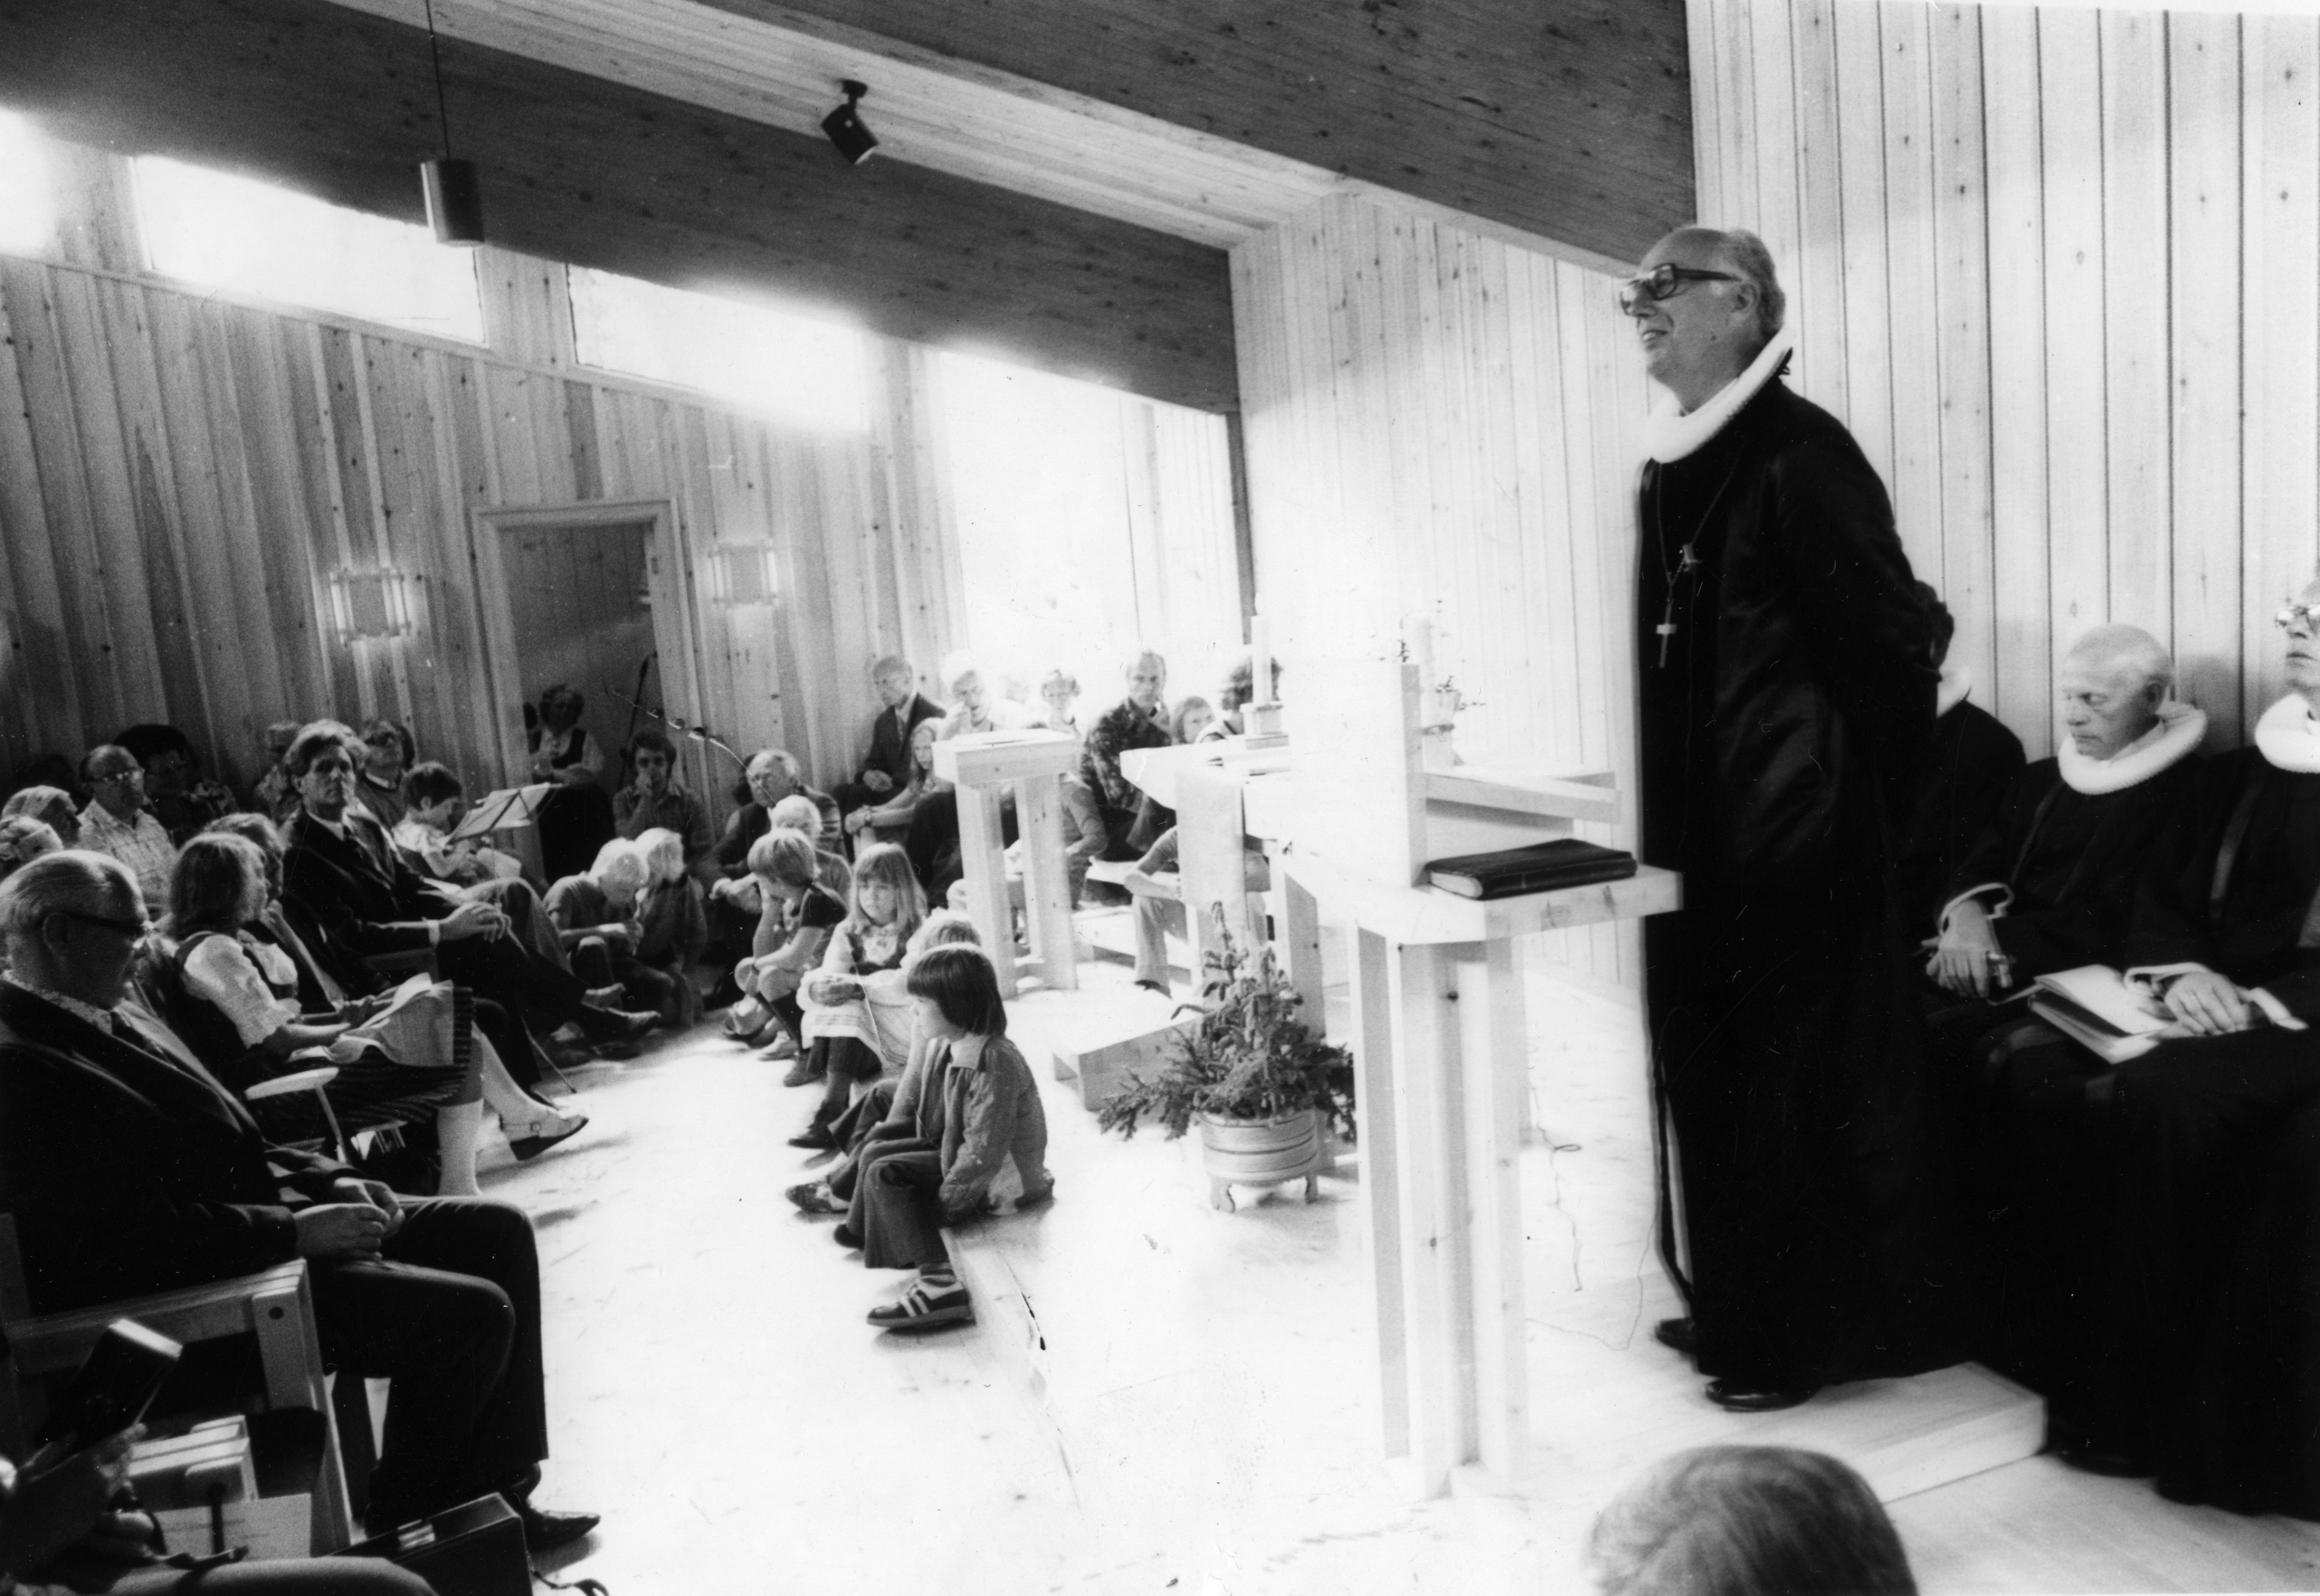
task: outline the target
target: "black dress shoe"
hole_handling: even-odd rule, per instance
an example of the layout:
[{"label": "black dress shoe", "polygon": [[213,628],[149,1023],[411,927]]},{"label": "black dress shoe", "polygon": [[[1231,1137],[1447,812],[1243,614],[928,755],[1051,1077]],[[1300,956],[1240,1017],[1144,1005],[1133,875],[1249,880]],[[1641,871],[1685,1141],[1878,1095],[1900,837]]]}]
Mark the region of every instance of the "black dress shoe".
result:
[{"label": "black dress shoe", "polygon": [[861,1238],[847,1222],[842,1222],[832,1231],[833,1239],[842,1247],[850,1249],[860,1248],[863,1243]]},{"label": "black dress shoe", "polygon": [[529,1553],[535,1555],[551,1551],[580,1540],[593,1531],[602,1522],[600,1514],[544,1510],[532,1506],[527,1500],[513,1502]]},{"label": "black dress shoe", "polygon": [[787,1139],[788,1144],[793,1147],[811,1150],[832,1150],[838,1145],[835,1136],[824,1124],[818,1122]]},{"label": "black dress shoe", "polygon": [[593,1045],[611,1041],[633,1041],[652,1031],[660,1020],[657,1011],[627,1011],[584,1003],[573,1018],[585,1038]]},{"label": "black dress shoe", "polygon": [[1803,1405],[1817,1393],[1818,1387],[1805,1387],[1784,1390],[1769,1390],[1749,1387],[1722,1379],[1708,1382],[1706,1392],[1709,1400],[1728,1411],[1746,1413],[1775,1411]]},{"label": "black dress shoe", "polygon": [[1655,1324],[1653,1334],[1658,1342],[1687,1357],[1696,1357],[1698,1353],[1698,1338],[1696,1323],[1689,1315],[1661,1320]]}]

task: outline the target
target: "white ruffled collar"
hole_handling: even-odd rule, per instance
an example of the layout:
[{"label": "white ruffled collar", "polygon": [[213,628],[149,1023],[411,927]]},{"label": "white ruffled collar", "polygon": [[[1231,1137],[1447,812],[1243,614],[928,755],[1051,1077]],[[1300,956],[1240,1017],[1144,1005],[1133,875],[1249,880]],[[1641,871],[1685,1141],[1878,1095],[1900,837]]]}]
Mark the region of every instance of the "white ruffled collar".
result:
[{"label": "white ruffled collar", "polygon": [[1694,411],[1683,413],[1674,394],[1663,391],[1645,420],[1642,437],[1646,458],[1663,464],[1682,459],[1707,445],[1780,370],[1794,347],[1793,332],[1784,326],[1771,340],[1744,372]]},{"label": "white ruffled collar", "polygon": [[1936,714],[1938,718],[1946,715],[1967,700],[1972,687],[1971,674],[1962,666],[1946,662],[1941,668],[1937,694]]},{"label": "white ruffled collar", "polygon": [[2277,768],[2297,773],[2320,772],[2320,721],[2315,721],[2311,708],[2300,694],[2291,693],[2270,707],[2260,718],[2255,730],[2255,742],[2265,759]]},{"label": "white ruffled collar", "polygon": [[2208,718],[2202,710],[2179,701],[2161,705],[2158,724],[2111,758],[2098,761],[2081,753],[2066,735],[2057,754],[2062,779],[2072,790],[2090,797],[2120,791],[2150,780],[2196,751],[2205,735]]}]

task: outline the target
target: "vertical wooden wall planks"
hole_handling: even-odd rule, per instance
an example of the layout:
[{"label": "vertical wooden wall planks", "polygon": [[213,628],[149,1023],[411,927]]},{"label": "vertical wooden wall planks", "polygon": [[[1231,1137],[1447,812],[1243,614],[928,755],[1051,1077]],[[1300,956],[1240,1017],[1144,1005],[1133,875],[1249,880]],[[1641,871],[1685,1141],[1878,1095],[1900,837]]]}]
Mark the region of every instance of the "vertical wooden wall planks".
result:
[{"label": "vertical wooden wall planks", "polygon": [[[2320,522],[2320,32],[2311,19],[1816,0],[1693,0],[1690,12],[1704,214],[1799,241],[1780,261],[1804,326],[1799,388],[1847,421],[1890,485],[1913,559],[1959,617],[1958,657],[1978,679],[1977,699],[2009,721],[2035,756],[2053,747],[2053,660],[2079,633],[2107,620],[2143,625],[2177,650],[2185,693],[2211,712],[2217,744],[2235,744],[2280,688],[2270,614],[2311,572]],[[1796,140],[1795,193],[1779,193],[1781,138]],[[1752,150],[1743,184],[1726,150]]]}]

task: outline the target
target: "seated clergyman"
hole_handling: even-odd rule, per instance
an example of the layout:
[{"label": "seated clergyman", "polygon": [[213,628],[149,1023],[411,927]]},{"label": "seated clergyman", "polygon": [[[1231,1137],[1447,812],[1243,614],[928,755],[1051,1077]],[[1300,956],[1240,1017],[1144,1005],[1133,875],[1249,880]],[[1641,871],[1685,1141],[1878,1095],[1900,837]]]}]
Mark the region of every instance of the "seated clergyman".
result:
[{"label": "seated clergyman", "polygon": [[[2044,1079],[2074,1066],[2096,1088],[2073,1098],[2079,1113],[2026,1135],[2016,1157],[2064,1171],[2030,1220],[2047,1235],[2047,1274],[2081,1273],[2046,1335],[2063,1348],[2049,1406],[2080,1457],[2106,1468],[2157,1474],[2163,1494],[2244,1510],[2320,1518],[2320,1307],[2310,1285],[2320,1278],[2320,582],[2280,612],[2290,694],[2261,717],[2253,745],[2216,756],[2203,768],[2192,813],[2146,870],[2126,940],[2127,975],[2162,1001],[2176,1023],[2159,1046],[2107,1071],[2086,1055],[2057,1064],[2018,1056],[2016,1073]],[[2054,1041],[2038,1052],[2066,1055],[2075,1045]]]},{"label": "seated clergyman", "polygon": [[303,1258],[309,1263],[325,1357],[341,1374],[392,1380],[385,1443],[370,1481],[368,1522],[378,1530],[498,1491],[516,1508],[533,1553],[585,1536],[596,1518],[538,1510],[528,1502],[547,1449],[538,1267],[530,1223],[520,1208],[478,1198],[404,1199],[333,1160],[267,1143],[254,1121],[168,1029],[127,997],[127,977],[147,919],[134,876],[112,858],[75,850],[38,858],[0,885],[0,923],[11,964],[0,993],[0,1209],[14,1216],[33,1310],[49,1312],[231,1277]]},{"label": "seated clergyman", "polygon": [[1956,868],[1927,974],[1953,996],[1994,996],[2040,974],[2095,963],[2119,964],[2143,861],[2190,797],[2207,719],[2201,710],[2168,699],[2174,667],[2165,649],[2146,632],[2130,626],[2105,626],[2084,636],[2062,661],[2057,681],[2067,738],[2055,756],[2030,764],[2014,782],[1997,819]]}]

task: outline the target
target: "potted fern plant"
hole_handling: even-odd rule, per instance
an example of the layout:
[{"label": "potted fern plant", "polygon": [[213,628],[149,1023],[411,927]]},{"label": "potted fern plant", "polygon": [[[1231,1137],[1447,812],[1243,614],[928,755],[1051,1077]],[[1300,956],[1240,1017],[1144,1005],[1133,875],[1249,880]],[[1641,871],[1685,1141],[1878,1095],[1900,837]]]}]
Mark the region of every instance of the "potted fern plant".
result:
[{"label": "potted fern plant", "polygon": [[1333,1125],[1350,1141],[1355,1132],[1352,1063],[1346,1050],[1319,1040],[1298,1012],[1302,1001],[1288,982],[1270,948],[1259,948],[1253,963],[1224,929],[1220,908],[1210,906],[1218,920],[1219,949],[1205,955],[1205,979],[1198,1023],[1172,1040],[1164,1065],[1153,1075],[1135,1075],[1099,1109],[1099,1127],[1129,1137],[1147,1117],[1164,1127],[1172,1141],[1199,1123],[1213,1205],[1231,1212],[1233,1184],[1273,1186],[1303,1177],[1309,1199],[1327,1157]]}]

